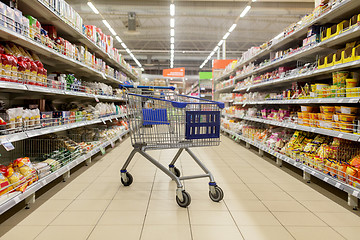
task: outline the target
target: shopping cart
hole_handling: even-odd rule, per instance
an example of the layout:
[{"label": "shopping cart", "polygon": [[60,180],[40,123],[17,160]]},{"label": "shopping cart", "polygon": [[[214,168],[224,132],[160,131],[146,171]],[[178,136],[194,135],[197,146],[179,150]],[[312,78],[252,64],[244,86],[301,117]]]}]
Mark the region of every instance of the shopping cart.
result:
[{"label": "shopping cart", "polygon": [[[224,194],[221,188],[217,186],[211,173],[189,148],[192,147],[215,146],[220,145],[220,109],[225,108],[223,103],[204,99],[176,94],[173,87],[155,87],[143,86],[123,85],[126,94],[128,115],[131,132],[131,141],[134,148],[125,163],[121,170],[121,180],[123,185],[127,186],[131,185],[133,181],[133,177],[126,169],[136,153],[139,153],[175,181],[177,185],[176,196],[176,201],[180,207],[187,207],[191,201],[190,195],[183,189],[182,180],[201,178],[209,178],[209,195],[212,201],[218,202],[223,199]],[[180,170],[174,166],[184,149],[191,156],[204,172],[204,174],[180,177]],[[158,161],[145,152],[146,150],[165,149],[172,149],[174,148],[179,149],[167,168]]]}]

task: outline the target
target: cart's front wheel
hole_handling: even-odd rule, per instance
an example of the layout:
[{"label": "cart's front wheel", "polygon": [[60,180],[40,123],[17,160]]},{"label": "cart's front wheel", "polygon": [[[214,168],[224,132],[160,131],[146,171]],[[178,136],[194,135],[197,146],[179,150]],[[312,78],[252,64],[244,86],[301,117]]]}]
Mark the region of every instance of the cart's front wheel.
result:
[{"label": "cart's front wheel", "polygon": [[178,197],[177,195],[176,197],[176,201],[179,206],[185,208],[190,205],[191,201],[191,198],[189,194],[183,190],[182,193],[183,200],[181,201]]},{"label": "cart's front wheel", "polygon": [[130,186],[132,184],[133,180],[133,178],[131,174],[127,172],[126,173],[126,179],[127,177],[126,181],[123,177],[121,177],[121,181],[124,186]]},{"label": "cart's front wheel", "polygon": [[220,187],[216,186],[215,187],[215,192],[213,195],[211,191],[209,191],[209,196],[212,201],[217,202],[221,201],[223,199],[224,195],[223,191]]}]

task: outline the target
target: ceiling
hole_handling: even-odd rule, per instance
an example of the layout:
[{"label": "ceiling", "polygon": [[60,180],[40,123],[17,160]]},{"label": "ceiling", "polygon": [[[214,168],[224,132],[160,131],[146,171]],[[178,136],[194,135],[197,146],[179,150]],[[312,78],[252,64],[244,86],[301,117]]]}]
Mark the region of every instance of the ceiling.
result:
[{"label": "ceiling", "polygon": [[[170,19],[169,6],[172,0],[91,0],[95,6],[141,63],[146,73],[161,74],[162,69],[170,67]],[[175,54],[174,67],[185,67],[188,74],[196,74],[200,66],[238,17],[250,0],[173,0],[176,7],[175,20]],[[251,3],[252,8],[246,16],[240,19],[236,28],[226,40],[226,59],[236,59],[240,57],[242,52],[253,46],[257,46],[276,36],[282,30],[291,24],[298,21],[303,16],[313,10],[315,0],[259,0]],[[102,22],[102,17],[93,13],[87,4],[87,0],[66,0],[83,18],[85,24],[99,26],[106,34],[110,35],[109,31]],[[128,31],[128,12],[136,12],[136,31]],[[127,61],[132,65],[136,65],[115,39],[114,46],[121,50]],[[210,61],[202,70],[211,69]]]}]

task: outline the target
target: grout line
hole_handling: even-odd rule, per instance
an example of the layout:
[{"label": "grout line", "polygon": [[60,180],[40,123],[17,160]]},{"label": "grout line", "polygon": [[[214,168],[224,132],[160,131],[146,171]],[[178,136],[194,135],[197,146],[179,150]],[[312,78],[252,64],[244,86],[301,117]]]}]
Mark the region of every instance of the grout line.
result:
[{"label": "grout line", "polygon": [[[148,213],[149,205],[150,205],[151,197],[152,195],[155,182],[156,175],[158,171],[157,167],[156,169],[155,167],[155,171],[152,184],[150,191],[148,202],[146,209],[146,210],[142,226],[139,238],[139,240],[141,240],[141,239],[143,235],[146,219]],[[160,160],[160,155],[161,153],[160,151],[159,158]]]},{"label": "grout line", "polygon": [[[264,176],[271,182],[281,189],[284,192],[306,209],[322,222],[324,223],[330,228],[336,232],[337,232],[340,236],[345,237],[342,235],[338,232],[331,226],[328,224],[323,220],[315,213],[313,212],[308,208],[291,195],[289,193],[274,182],[262,172],[259,169],[258,172],[259,172]],[[289,234],[295,238],[287,228],[288,227],[284,226],[268,207],[264,204],[263,204],[269,211],[279,222],[289,233]],[[250,150],[243,147],[242,145],[238,144],[239,145],[243,148],[249,152],[250,152],[261,159],[263,159],[262,158],[258,156],[253,152]],[[251,162],[249,161],[248,161],[244,160],[248,163],[253,167],[253,168],[258,169],[249,163]],[[256,193],[253,194],[257,197]],[[233,143],[235,142],[231,141],[229,141]],[[263,201],[259,199],[262,203]],[[232,140],[230,139],[228,138],[228,140]],[[237,175],[236,171],[235,174]],[[330,198],[329,200],[331,201]],[[301,182],[300,180],[299,182]]]}]

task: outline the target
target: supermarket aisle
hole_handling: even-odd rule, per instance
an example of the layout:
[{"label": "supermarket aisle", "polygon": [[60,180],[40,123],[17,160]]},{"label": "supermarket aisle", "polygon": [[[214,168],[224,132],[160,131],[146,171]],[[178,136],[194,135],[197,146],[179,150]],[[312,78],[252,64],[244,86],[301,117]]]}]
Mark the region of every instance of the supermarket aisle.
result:
[{"label": "supermarket aisle", "polygon": [[[218,183],[225,191],[225,199],[220,203],[213,203],[208,196],[207,181],[202,179],[185,182],[187,191],[191,194],[192,202],[188,209],[180,209],[175,202],[175,185],[162,173],[138,155],[129,170],[134,175],[134,184],[126,188],[120,184],[119,170],[131,149],[129,140],[125,141],[65,187],[50,198],[24,219],[24,209],[0,226],[12,229],[0,239],[54,239],[107,239],[176,240],[249,239],[357,239],[360,234],[360,218],[284,172],[223,136],[221,147],[199,148],[194,150],[213,172]],[[184,174],[200,173],[193,163],[185,153],[178,166]],[[167,162],[176,152],[172,150],[152,151],[151,156],[159,157],[161,162]]]}]

